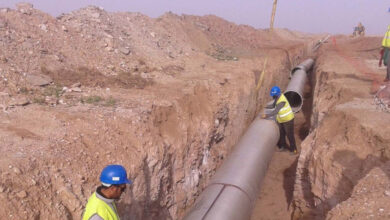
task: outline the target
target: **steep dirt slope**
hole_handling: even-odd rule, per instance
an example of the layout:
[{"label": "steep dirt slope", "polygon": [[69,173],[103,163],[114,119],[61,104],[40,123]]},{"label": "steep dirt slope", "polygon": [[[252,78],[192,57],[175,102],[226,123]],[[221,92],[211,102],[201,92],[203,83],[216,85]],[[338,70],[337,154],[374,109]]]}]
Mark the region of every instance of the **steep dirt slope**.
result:
[{"label": "steep dirt slope", "polygon": [[[295,212],[293,217],[301,219],[362,219],[381,219],[388,218],[388,179],[388,161],[390,157],[390,140],[388,134],[390,130],[390,115],[378,100],[378,91],[389,86],[382,81],[385,75],[385,69],[377,67],[379,55],[380,38],[361,38],[352,40],[345,37],[338,37],[332,39],[321,51],[316,63],[315,82],[315,88],[313,94],[313,112],[311,120],[311,130],[309,135],[302,144],[302,150],[298,160],[296,181],[294,192]],[[384,100],[385,94],[379,99]]]},{"label": "steep dirt slope", "polygon": [[[137,13],[109,13],[96,7],[89,7],[54,18],[33,8],[27,4],[20,4],[16,10],[0,9],[0,100],[1,110],[0,137],[0,197],[4,202],[0,211],[0,219],[80,219],[86,199],[97,187],[99,173],[104,166],[111,163],[119,163],[125,166],[134,184],[123,197],[118,206],[123,219],[179,219],[192,203],[203,187],[267,99],[261,98],[274,85],[286,86],[289,69],[304,57],[306,48],[315,37],[288,39],[260,30],[245,26],[238,26],[213,16],[200,17],[188,16],[179,16],[169,13],[157,19],[152,19]],[[256,89],[266,57],[268,60],[264,83]]]}]

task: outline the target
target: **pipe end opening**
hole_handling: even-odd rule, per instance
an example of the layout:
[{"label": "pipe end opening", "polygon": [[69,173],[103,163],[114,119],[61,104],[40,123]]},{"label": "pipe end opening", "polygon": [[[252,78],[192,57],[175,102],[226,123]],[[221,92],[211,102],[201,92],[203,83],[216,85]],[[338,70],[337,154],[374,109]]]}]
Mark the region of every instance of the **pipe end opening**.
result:
[{"label": "pipe end opening", "polygon": [[303,103],[303,99],[301,95],[298,93],[294,91],[286,91],[284,94],[288,101],[294,113],[298,112],[301,108]]}]

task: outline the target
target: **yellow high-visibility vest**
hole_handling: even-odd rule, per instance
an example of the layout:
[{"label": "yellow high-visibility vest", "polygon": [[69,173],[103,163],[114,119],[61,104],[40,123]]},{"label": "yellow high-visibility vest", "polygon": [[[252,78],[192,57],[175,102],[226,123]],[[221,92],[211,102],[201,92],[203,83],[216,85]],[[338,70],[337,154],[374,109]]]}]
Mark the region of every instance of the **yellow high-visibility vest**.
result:
[{"label": "yellow high-visibility vest", "polygon": [[293,118],[294,120],[294,114],[290,105],[288,101],[284,95],[285,94],[281,94],[281,95],[278,99],[276,103],[276,107],[280,102],[285,102],[285,105],[279,111],[276,118],[279,123],[284,123],[292,120]]},{"label": "yellow high-visibility vest", "polygon": [[390,48],[390,26],[389,24],[388,29],[382,41],[382,46],[385,47]]},{"label": "yellow high-visibility vest", "polygon": [[97,197],[96,192],[92,194],[92,195],[88,200],[88,202],[86,206],[85,212],[83,216],[83,220],[87,220],[95,214],[99,214],[98,215],[105,220],[120,220],[119,216],[117,214],[116,208],[115,204],[113,204],[114,210],[105,202]]}]

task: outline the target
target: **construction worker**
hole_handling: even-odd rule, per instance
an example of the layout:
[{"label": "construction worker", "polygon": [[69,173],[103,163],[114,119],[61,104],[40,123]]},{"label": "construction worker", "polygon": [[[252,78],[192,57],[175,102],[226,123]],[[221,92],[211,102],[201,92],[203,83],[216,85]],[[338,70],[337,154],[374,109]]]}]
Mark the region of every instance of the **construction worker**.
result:
[{"label": "construction worker", "polygon": [[390,80],[390,25],[389,25],[386,33],[382,41],[381,59],[380,60],[379,66],[381,66],[382,60],[383,58],[383,62],[386,67],[387,65],[387,72],[386,77],[384,81],[386,82]]},{"label": "construction worker", "polygon": [[122,194],[126,188],[126,184],[131,184],[131,181],[127,178],[127,174],[125,168],[120,165],[107,165],[102,171],[100,177],[101,184],[92,195],[88,200],[83,217],[83,220],[120,220],[114,201],[119,199]]},{"label": "construction worker", "polygon": [[365,27],[361,24],[363,23],[359,22],[358,26],[354,28],[353,36],[357,36],[357,35],[361,36],[365,36]]},{"label": "construction worker", "polygon": [[[273,108],[274,110],[266,114],[262,115],[262,118],[266,118],[271,117],[276,115],[276,119],[279,125],[280,137],[277,145],[280,151],[289,150],[294,154],[298,153],[297,152],[296,144],[294,134],[294,114],[290,105],[283,93],[282,95],[280,88],[275,86],[270,89],[270,95],[274,100],[273,104],[267,107]],[[290,148],[287,146],[286,139],[286,134],[290,144]]]}]

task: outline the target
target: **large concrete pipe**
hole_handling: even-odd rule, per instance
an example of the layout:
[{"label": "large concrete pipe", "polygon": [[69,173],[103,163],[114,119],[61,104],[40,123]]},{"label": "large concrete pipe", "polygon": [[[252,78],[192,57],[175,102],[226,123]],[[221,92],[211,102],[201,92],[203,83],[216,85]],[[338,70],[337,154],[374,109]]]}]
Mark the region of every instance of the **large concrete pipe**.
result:
[{"label": "large concrete pipe", "polygon": [[314,63],[314,59],[308,59],[303,62],[294,68],[291,73],[291,80],[287,87],[287,88],[284,93],[292,108],[295,113],[299,111],[302,107],[303,103],[303,96],[304,86],[307,80],[307,73],[312,67]]},{"label": "large concrete pipe", "polygon": [[184,219],[187,220],[214,220],[218,219],[231,220],[241,220],[250,219],[250,217],[260,189],[261,183],[265,175],[279,137],[279,131],[276,122],[272,120],[263,120],[257,118],[251,125],[235,147],[233,151],[218,170],[209,184],[198,198],[191,210]]}]

